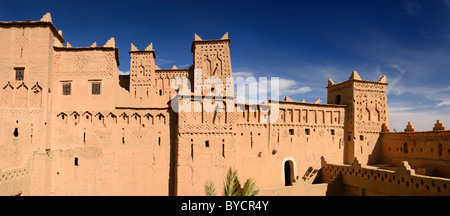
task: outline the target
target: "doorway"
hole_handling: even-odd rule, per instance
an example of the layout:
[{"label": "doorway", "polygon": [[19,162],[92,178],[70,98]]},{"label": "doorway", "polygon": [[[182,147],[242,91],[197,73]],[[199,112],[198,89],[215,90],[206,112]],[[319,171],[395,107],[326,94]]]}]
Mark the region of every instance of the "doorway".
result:
[{"label": "doorway", "polygon": [[285,182],[285,186],[292,186],[293,180],[294,180],[293,175],[293,165],[292,161],[289,160],[284,163],[284,174]]}]

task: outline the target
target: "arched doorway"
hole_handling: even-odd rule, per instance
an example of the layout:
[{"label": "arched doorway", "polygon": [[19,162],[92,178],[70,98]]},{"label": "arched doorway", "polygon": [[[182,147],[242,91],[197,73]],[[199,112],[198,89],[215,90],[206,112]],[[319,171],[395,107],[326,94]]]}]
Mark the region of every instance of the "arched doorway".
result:
[{"label": "arched doorway", "polygon": [[289,160],[284,162],[284,172],[285,186],[292,186],[293,180],[294,180],[293,175],[293,162]]}]

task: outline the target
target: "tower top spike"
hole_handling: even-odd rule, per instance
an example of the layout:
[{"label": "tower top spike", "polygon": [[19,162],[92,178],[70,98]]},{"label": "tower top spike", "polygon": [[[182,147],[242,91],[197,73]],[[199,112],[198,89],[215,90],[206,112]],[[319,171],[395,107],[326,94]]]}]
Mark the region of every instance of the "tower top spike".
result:
[{"label": "tower top spike", "polygon": [[51,14],[48,12],[39,20],[41,21],[48,22],[52,22]]},{"label": "tower top spike", "polygon": [[361,78],[357,72],[358,71],[353,71],[349,79],[350,80],[361,80]]}]

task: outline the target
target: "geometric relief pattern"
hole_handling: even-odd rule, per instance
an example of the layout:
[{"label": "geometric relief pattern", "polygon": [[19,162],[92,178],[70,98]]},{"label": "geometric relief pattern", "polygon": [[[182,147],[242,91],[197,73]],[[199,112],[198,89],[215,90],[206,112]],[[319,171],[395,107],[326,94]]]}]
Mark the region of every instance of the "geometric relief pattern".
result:
[{"label": "geometric relief pattern", "polygon": [[36,85],[33,86],[31,90],[30,102],[30,106],[33,107],[39,107],[41,106],[42,94],[42,88],[37,82]]},{"label": "geometric relief pattern", "polygon": [[84,68],[89,61],[88,58],[85,53],[78,53],[75,57],[74,64],[75,62],[75,65],[81,69]]},{"label": "geometric relief pattern", "polygon": [[8,82],[6,86],[2,88],[2,95],[1,102],[2,106],[8,107],[12,106],[13,94],[13,88],[9,82]]},{"label": "geometric relief pattern", "polygon": [[23,83],[17,88],[15,100],[15,106],[18,107],[25,107],[27,104],[28,94],[28,90],[27,86]]}]

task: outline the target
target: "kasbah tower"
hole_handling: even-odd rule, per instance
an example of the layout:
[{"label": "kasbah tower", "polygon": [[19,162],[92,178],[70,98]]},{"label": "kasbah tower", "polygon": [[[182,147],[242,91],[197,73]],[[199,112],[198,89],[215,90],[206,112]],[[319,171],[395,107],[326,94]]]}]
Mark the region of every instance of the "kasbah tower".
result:
[{"label": "kasbah tower", "polygon": [[[386,91],[387,79],[384,75],[377,81],[365,81],[354,70],[347,81],[336,83],[328,79],[327,103],[299,101],[293,101],[287,96],[282,101],[268,100],[262,104],[229,103],[234,100],[234,85],[224,81],[232,76],[230,42],[227,33],[217,40],[205,40],[196,34],[192,43],[193,65],[186,69],[161,69],[154,63],[157,55],[152,43],[142,50],[131,44],[130,52],[130,75],[120,75],[118,50],[112,37],[102,47],[95,43],[88,47],[72,47],[52,23],[51,15],[47,13],[38,21],[0,21],[0,195],[7,196],[23,195],[27,196],[46,195],[72,196],[77,195],[147,195],[156,196],[203,195],[205,182],[211,181],[218,187],[222,186],[227,170],[232,167],[238,170],[240,183],[252,177],[260,191],[258,195],[349,195],[353,196],[382,195],[450,195],[450,132],[439,119],[434,126],[430,124],[430,131],[416,131],[410,121],[403,132],[390,132]],[[225,96],[212,111],[208,111],[200,104],[216,91],[226,92]],[[175,112],[175,108],[187,102],[191,108],[200,107],[198,112],[186,110]],[[187,78],[192,85],[180,85],[174,88],[173,81],[177,78]],[[278,113],[278,121],[269,123],[261,120],[274,113]],[[209,77],[213,77],[225,84],[221,86],[219,82],[201,85]],[[276,112],[269,112],[267,107],[278,104]]]}]

